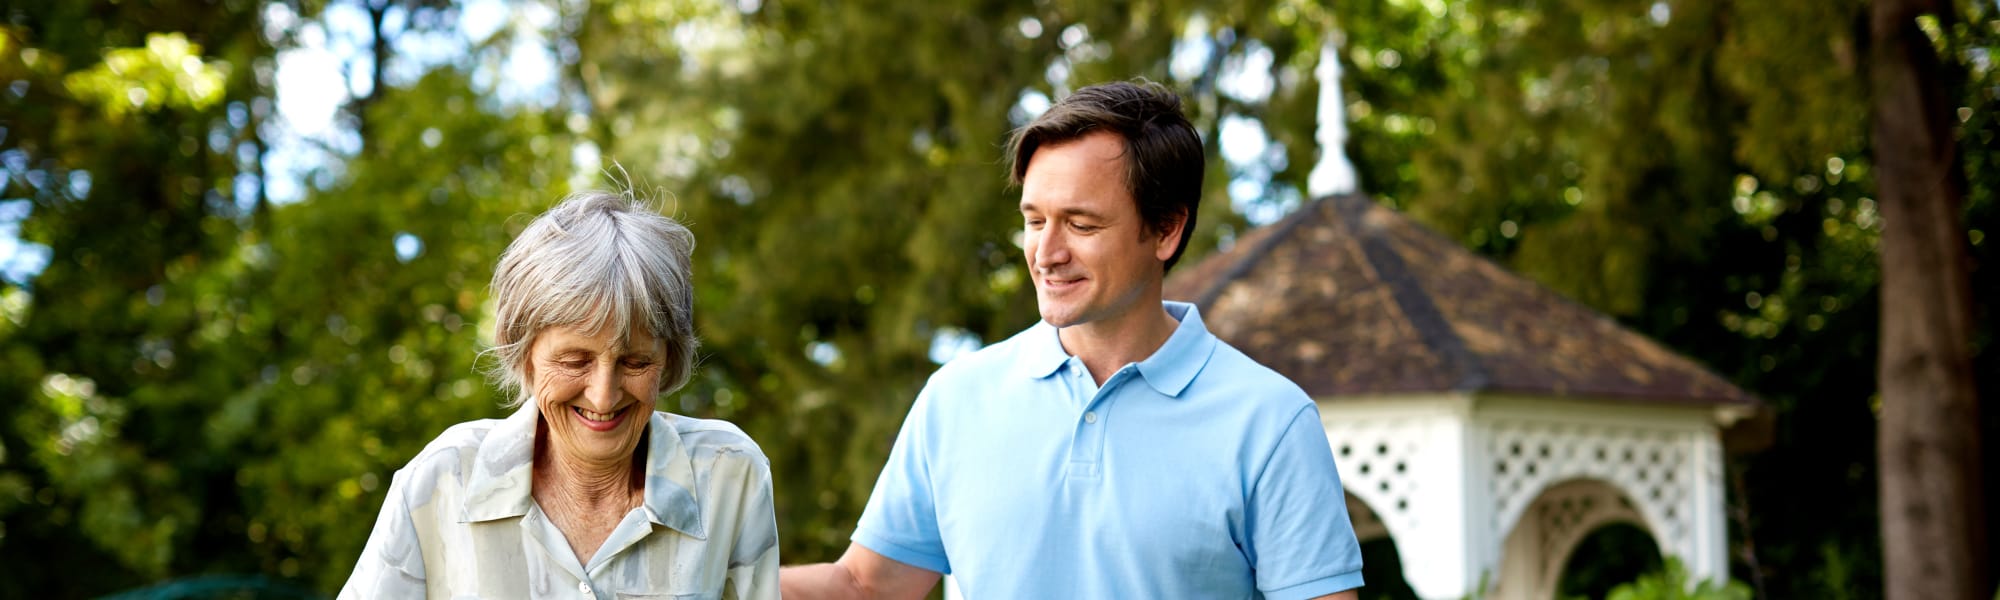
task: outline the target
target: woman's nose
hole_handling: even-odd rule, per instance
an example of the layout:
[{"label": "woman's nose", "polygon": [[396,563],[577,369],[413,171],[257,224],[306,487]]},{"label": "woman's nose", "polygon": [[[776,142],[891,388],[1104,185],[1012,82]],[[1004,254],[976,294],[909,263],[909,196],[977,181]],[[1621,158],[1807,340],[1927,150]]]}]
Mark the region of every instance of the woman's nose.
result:
[{"label": "woman's nose", "polygon": [[599,363],[592,372],[585,397],[592,410],[598,412],[609,412],[616,407],[622,397],[617,366],[610,363]]}]

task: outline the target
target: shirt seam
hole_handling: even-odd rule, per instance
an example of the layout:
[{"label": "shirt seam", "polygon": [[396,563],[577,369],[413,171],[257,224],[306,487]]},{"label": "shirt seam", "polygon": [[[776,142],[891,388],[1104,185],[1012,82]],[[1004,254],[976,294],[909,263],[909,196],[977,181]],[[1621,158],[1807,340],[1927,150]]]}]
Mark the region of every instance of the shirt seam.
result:
[{"label": "shirt seam", "polygon": [[1268,474],[1272,462],[1300,420],[1299,416],[1312,407],[1309,403],[1292,412],[1288,418],[1286,427],[1275,440],[1274,444],[1270,447],[1266,455],[1261,462],[1251,488],[1253,492],[1260,488],[1263,480]]},{"label": "shirt seam", "polygon": [[937,555],[917,549],[892,539],[888,535],[865,528],[857,530],[854,536],[855,542],[890,559],[915,567],[944,574],[950,574],[948,558],[943,555]]},{"label": "shirt seam", "polygon": [[1362,579],[1362,571],[1357,569],[1343,572],[1273,589],[1261,590],[1267,598],[1274,600],[1285,600],[1293,598],[1313,598],[1324,595],[1360,588],[1364,583]]}]

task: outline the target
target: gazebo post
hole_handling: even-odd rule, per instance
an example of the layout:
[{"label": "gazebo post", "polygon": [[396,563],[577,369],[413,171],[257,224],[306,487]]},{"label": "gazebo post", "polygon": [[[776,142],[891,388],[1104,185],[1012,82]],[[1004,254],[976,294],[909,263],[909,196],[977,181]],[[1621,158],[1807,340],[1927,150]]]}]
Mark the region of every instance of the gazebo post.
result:
[{"label": "gazebo post", "polygon": [[1692,546],[1684,558],[1688,572],[1697,581],[1708,580],[1727,581],[1729,577],[1729,565],[1727,529],[1726,472],[1725,456],[1719,435],[1701,437],[1697,443],[1699,448],[1692,459],[1698,478],[1694,483],[1689,500],[1692,510]]}]

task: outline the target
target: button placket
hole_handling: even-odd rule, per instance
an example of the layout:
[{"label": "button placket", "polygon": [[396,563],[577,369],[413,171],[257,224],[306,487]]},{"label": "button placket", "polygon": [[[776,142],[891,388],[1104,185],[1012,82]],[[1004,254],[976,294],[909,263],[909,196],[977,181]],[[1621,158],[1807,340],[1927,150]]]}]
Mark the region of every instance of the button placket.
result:
[{"label": "button placket", "polygon": [[1113,396],[1126,378],[1123,373],[1115,374],[1100,386],[1086,376],[1087,371],[1079,362],[1074,365],[1078,379],[1078,407],[1082,411],[1075,413],[1068,463],[1068,477],[1074,478],[1096,479],[1101,477],[1101,456],[1106,430],[1101,424],[1106,417],[1104,412],[1114,400]]}]

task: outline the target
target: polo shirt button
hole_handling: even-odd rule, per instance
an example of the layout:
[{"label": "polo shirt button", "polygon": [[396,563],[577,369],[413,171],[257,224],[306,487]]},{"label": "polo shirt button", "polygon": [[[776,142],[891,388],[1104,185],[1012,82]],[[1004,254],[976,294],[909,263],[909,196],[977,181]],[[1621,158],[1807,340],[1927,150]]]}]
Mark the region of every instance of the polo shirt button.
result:
[{"label": "polo shirt button", "polygon": [[1094,411],[1087,411],[1084,416],[1084,420],[1089,424],[1095,424],[1098,420],[1098,418]]},{"label": "polo shirt button", "polygon": [[587,582],[580,582],[578,588],[580,593],[586,596],[592,596],[592,590]]}]

